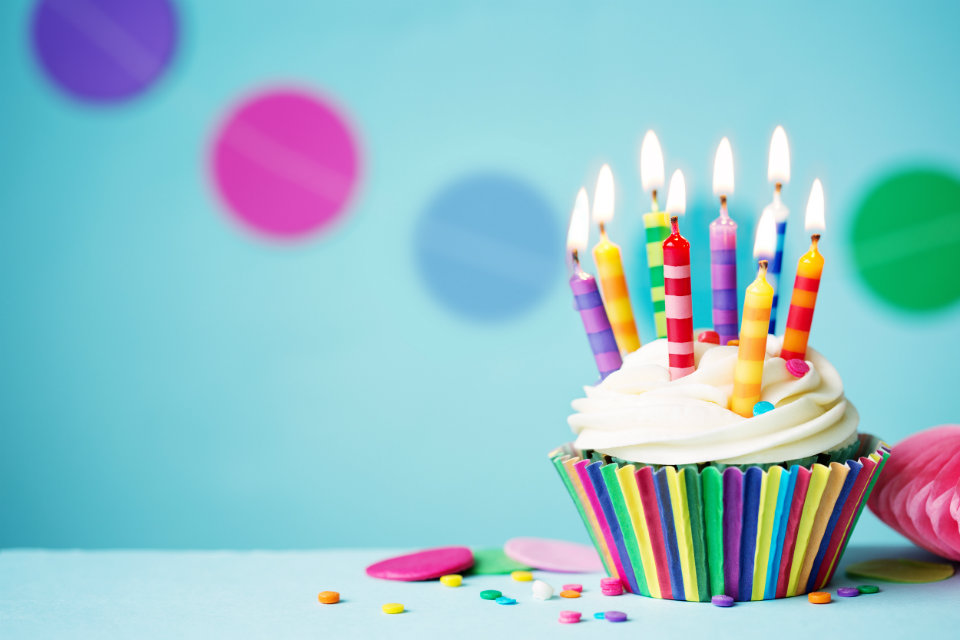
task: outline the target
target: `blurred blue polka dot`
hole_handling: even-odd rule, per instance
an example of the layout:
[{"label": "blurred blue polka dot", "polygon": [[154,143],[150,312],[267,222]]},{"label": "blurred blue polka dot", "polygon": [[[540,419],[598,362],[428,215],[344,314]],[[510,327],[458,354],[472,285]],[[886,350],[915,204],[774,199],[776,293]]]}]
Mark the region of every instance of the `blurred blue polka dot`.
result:
[{"label": "blurred blue polka dot", "polygon": [[477,320],[500,320],[514,316],[534,306],[552,284],[563,265],[564,247],[559,217],[541,195],[528,184],[514,177],[490,173],[471,175],[447,186],[427,206],[416,233],[415,245],[416,257],[421,276],[429,289],[444,305],[461,314]]}]

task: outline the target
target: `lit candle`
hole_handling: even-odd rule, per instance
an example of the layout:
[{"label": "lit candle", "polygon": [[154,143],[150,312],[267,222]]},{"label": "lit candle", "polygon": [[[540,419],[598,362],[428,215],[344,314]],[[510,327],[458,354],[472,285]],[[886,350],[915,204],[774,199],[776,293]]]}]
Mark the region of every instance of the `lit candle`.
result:
[{"label": "lit candle", "polygon": [[783,340],[781,355],[785,360],[794,359],[805,359],[807,346],[824,260],[818,250],[819,232],[824,230],[824,193],[820,180],[816,179],[813,184],[806,209],[805,226],[807,231],[813,231],[810,250],[800,258]]},{"label": "lit candle", "polygon": [[619,246],[611,242],[607,236],[605,226],[612,218],[614,213],[614,184],[611,168],[606,164],[601,168],[597,181],[593,206],[593,218],[600,228],[600,239],[593,251],[605,307],[621,354],[631,353],[641,346],[636,327],[621,259],[621,254]]},{"label": "lit candle", "polygon": [[774,183],[774,190],[773,201],[763,210],[764,215],[769,211],[775,218],[777,238],[775,252],[769,257],[768,280],[774,291],[769,330],[769,334],[775,334],[776,330],[780,282],[786,226],[789,210],[782,202],[781,197],[782,186],[790,181],[790,159],[788,142],[783,126],[778,126],[773,133],[770,145],[768,163],[768,180]]},{"label": "lit candle", "polygon": [[690,244],[679,232],[678,220],[685,210],[685,185],[682,173],[677,169],[671,179],[667,202],[667,211],[671,216],[672,233],[663,243],[664,276],[665,284],[665,302],[668,348],[668,361],[671,380],[687,376],[695,370],[691,286],[690,253]]},{"label": "lit candle", "polygon": [[570,254],[573,273],[570,280],[570,285],[574,295],[575,307],[579,312],[602,380],[622,366],[622,360],[594,277],[584,272],[579,264],[579,255],[587,248],[589,229],[589,208],[586,190],[581,188],[577,195],[568,230],[567,247]]},{"label": "lit candle", "polygon": [[727,205],[727,196],[733,193],[734,181],[732,152],[728,138],[723,138],[716,152],[713,179],[713,192],[720,198],[721,208],[719,217],[710,224],[711,274],[713,301],[713,316],[714,328],[720,338],[720,344],[725,345],[731,340],[737,339],[737,286],[736,263],[736,242],[737,224],[728,216]]},{"label": "lit candle", "polygon": [[667,337],[664,294],[663,242],[670,234],[668,212],[660,211],[657,199],[657,191],[664,185],[664,163],[662,150],[658,138],[651,130],[646,132],[641,146],[640,157],[640,168],[642,190],[651,192],[652,202],[651,212],[643,215],[645,231],[647,258],[650,276],[650,287],[657,338]]},{"label": "lit candle", "polygon": [[[747,288],[744,303],[737,358],[734,371],[734,383],[730,409],[741,416],[752,417],[754,406],[761,398],[762,378],[773,293],[773,289],[766,279],[768,264],[767,260],[760,260],[757,279]],[[773,216],[764,214],[760,219],[754,251],[755,255],[772,252],[776,242],[776,228]]]}]

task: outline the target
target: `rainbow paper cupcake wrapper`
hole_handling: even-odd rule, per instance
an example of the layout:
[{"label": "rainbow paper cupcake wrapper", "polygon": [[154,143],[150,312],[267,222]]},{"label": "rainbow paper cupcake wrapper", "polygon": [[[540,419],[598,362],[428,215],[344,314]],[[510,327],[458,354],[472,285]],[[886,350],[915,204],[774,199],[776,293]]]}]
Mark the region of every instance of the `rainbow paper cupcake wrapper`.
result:
[{"label": "rainbow paper cupcake wrapper", "polygon": [[687,465],[679,467],[588,460],[569,444],[549,454],[576,506],[609,576],[619,578],[626,591],[655,598],[709,602],[712,596],[724,594],[743,601],[790,597],[821,589],[830,581],[876,480],[889,456],[889,447],[874,437],[861,433],[856,457],[840,463],[745,468]]}]

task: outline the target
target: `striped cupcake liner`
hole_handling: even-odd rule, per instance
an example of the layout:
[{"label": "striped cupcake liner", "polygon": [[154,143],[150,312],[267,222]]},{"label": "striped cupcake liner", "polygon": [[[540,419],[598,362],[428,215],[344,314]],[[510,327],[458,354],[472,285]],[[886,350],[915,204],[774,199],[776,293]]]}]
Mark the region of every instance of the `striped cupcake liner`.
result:
[{"label": "striped cupcake liner", "polygon": [[709,602],[712,596],[724,594],[743,601],[790,597],[821,589],[830,581],[874,484],[889,455],[889,448],[875,437],[861,434],[857,456],[843,463],[782,466],[719,469],[713,466],[658,466],[592,461],[568,444],[549,454],[577,509],[609,575],[620,579],[626,591],[655,598]]}]

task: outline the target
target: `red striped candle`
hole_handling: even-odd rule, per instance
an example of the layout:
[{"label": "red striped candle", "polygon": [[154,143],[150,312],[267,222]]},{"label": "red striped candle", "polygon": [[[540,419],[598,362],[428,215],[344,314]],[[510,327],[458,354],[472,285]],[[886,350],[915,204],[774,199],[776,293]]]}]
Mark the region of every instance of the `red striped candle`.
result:
[{"label": "red striped candle", "polygon": [[[808,252],[801,257],[798,263],[797,272],[780,357],[786,360],[795,359],[805,359],[809,335],[824,262],[823,256],[818,251],[819,234],[815,233],[811,237],[811,246]],[[824,226],[824,198],[822,185],[818,179],[814,181],[806,211],[806,230],[821,230]]]},{"label": "red striped candle", "polygon": [[669,368],[671,380],[681,378],[695,371],[690,266],[690,244],[679,232],[677,216],[671,216],[672,234],[663,242],[666,322],[667,330]]}]

